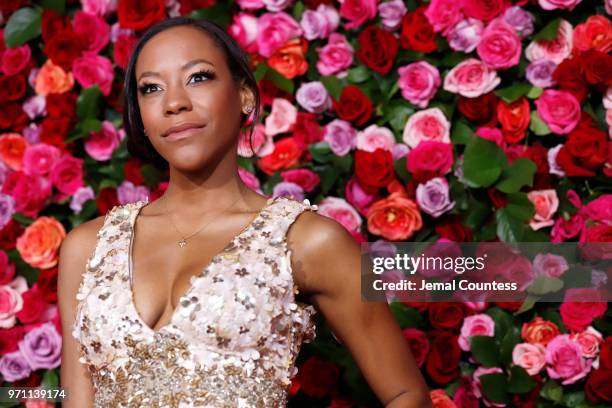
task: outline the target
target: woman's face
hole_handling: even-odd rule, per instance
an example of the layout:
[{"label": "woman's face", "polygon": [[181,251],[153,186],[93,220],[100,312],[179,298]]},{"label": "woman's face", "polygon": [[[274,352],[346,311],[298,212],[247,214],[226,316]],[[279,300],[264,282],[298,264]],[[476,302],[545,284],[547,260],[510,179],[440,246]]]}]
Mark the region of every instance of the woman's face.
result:
[{"label": "woman's face", "polygon": [[[152,37],[144,46],[137,60],[135,69],[139,107],[145,131],[155,149],[169,162],[170,166],[187,171],[196,171],[204,167],[215,158],[219,160],[229,154],[235,154],[240,130],[240,116],[242,107],[252,103],[251,93],[235,84],[225,60],[224,54],[204,32],[194,27],[178,26],[166,30]],[[188,123],[198,126],[181,134],[166,134],[170,128]]]}]

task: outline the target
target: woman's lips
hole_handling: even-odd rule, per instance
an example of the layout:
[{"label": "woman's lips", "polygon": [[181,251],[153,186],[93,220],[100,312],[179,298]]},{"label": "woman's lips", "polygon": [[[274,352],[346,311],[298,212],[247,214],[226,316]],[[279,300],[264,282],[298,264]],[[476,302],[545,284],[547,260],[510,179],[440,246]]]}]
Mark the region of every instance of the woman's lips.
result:
[{"label": "woman's lips", "polygon": [[164,137],[164,139],[172,141],[181,140],[189,137],[201,131],[204,127],[205,126],[200,126],[202,127],[192,127],[181,131],[169,133],[168,135]]}]

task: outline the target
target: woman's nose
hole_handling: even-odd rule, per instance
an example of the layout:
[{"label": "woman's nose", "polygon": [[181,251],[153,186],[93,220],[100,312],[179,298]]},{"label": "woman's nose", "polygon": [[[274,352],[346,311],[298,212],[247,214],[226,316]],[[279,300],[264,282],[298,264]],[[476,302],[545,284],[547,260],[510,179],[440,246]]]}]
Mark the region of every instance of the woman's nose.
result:
[{"label": "woman's nose", "polygon": [[166,93],[165,104],[165,114],[167,115],[179,113],[181,110],[190,111],[192,108],[191,100],[187,92],[181,87],[173,87],[168,89]]}]

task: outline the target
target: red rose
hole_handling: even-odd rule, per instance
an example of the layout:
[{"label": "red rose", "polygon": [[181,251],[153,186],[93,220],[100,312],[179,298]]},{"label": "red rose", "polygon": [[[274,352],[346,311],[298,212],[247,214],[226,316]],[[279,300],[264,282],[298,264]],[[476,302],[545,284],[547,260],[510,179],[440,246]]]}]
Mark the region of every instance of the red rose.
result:
[{"label": "red rose", "polygon": [[13,12],[20,8],[22,3],[23,3],[23,0],[3,0],[0,4],[0,11],[3,15],[4,19],[8,19],[8,18],[12,13]]},{"label": "red rose", "polygon": [[508,202],[506,194],[498,190],[494,187],[491,187],[487,189],[487,194],[492,202],[493,206],[496,208],[504,208],[507,204]]},{"label": "red rose", "polygon": [[539,143],[527,147],[523,152],[522,157],[532,160],[536,165],[537,168],[533,188],[537,190],[545,189],[550,187],[549,167],[547,155],[547,149]]},{"label": "red rose", "polygon": [[76,34],[72,29],[64,29],[54,34],[44,46],[43,51],[53,62],[55,64],[60,66],[66,71],[71,71],[73,62],[77,58],[81,55],[84,49],[84,45]]},{"label": "red rose", "polygon": [[260,92],[261,102],[262,107],[270,106],[275,98],[283,98],[293,102],[293,95],[279,88],[271,81],[267,79],[263,78],[258,81],[258,87]]},{"label": "red rose", "polygon": [[57,147],[63,150],[67,150],[64,141],[72,126],[72,120],[68,117],[59,118],[47,117],[42,122],[42,129],[40,137],[40,140],[46,143]]},{"label": "red rose", "polygon": [[357,407],[356,402],[348,398],[336,397],[331,400],[331,401],[327,408],[353,408]]},{"label": "red rose", "polygon": [[23,308],[15,314],[21,323],[28,324],[37,322],[46,308],[47,304],[42,293],[37,286],[34,286],[22,294],[23,302]]},{"label": "red rose", "polygon": [[495,304],[496,305],[501,308],[510,312],[514,312],[518,310],[521,306],[523,303],[523,301],[496,301]]},{"label": "red rose", "polygon": [[11,218],[7,224],[0,230],[0,248],[6,251],[8,251],[15,248],[16,244],[16,239],[23,233],[24,229],[19,222],[12,218]]},{"label": "red rose", "polygon": [[415,11],[406,13],[402,20],[400,39],[400,44],[402,48],[413,50],[417,52],[429,53],[438,49],[436,41],[435,43],[436,34],[432,26],[424,13],[426,6],[420,6]]},{"label": "red rose", "polygon": [[285,171],[280,174],[283,181],[287,182],[291,182],[299,185],[303,190],[307,192],[311,192],[319,185],[320,181],[320,177],[317,173],[310,170],[302,168],[303,169],[293,169]]},{"label": "red rose", "polygon": [[612,402],[612,369],[599,368],[592,371],[589,376],[585,385],[585,392],[588,399],[596,403]]},{"label": "red rose", "polygon": [[491,20],[503,12],[509,5],[507,0],[463,0],[463,10],[466,16],[482,21],[486,22]]},{"label": "red rose", "polygon": [[293,136],[301,150],[307,149],[308,145],[311,144],[316,143],[322,140],[324,135],[323,129],[318,122],[316,113],[306,112],[298,112],[296,121],[293,127]]},{"label": "red rose", "polygon": [[358,58],[368,67],[382,75],[388,74],[392,67],[398,52],[398,45],[397,40],[393,34],[375,25],[371,25],[361,31],[358,37],[359,47],[357,54]]},{"label": "red rose", "polygon": [[[585,231],[585,236],[582,242],[612,242],[612,226],[604,224],[599,224],[587,228]],[[585,251],[590,255],[589,259],[598,259],[597,256],[602,257],[607,255],[600,251],[606,251],[606,248],[598,248],[595,244],[594,248],[590,248],[590,251]],[[609,248],[608,244],[605,247]],[[611,255],[607,254],[608,258]]]},{"label": "red rose", "polygon": [[529,392],[520,394],[512,394],[512,399],[513,405],[517,408],[536,408],[538,405],[538,397],[540,393],[542,386],[542,380],[539,374],[531,378],[536,379],[536,385]]},{"label": "red rose", "polygon": [[443,219],[435,226],[435,230],[437,234],[444,238],[457,242],[468,242],[472,241],[473,237],[472,231],[469,227],[462,225],[459,217],[452,215],[454,216],[449,216]]},{"label": "red rose", "polygon": [[556,68],[553,74],[553,79],[557,84],[559,88],[570,92],[580,101],[584,100],[588,92],[588,85],[585,78],[583,65],[577,57],[563,60]]},{"label": "red rose", "polygon": [[407,306],[413,308],[419,312],[419,313],[423,313],[426,312],[431,303],[429,302],[424,302],[414,301],[410,302],[402,301],[404,302],[399,302]]},{"label": "red rose", "polygon": [[374,152],[369,152],[362,150],[356,150],[355,155],[355,175],[361,187],[368,192],[372,194],[376,193],[379,187],[384,187],[391,182],[395,178],[392,154],[388,151],[378,147]]},{"label": "red rose", "polygon": [[426,361],[426,371],[433,381],[439,384],[445,384],[450,382],[459,376],[460,372],[458,366],[461,354],[461,351],[458,344],[458,336],[448,331],[440,331],[431,333],[430,352]]},{"label": "red rose", "polygon": [[16,75],[10,76],[4,75],[0,77],[0,100],[11,101],[16,101],[20,99],[25,95],[26,91],[26,81],[24,75]]},{"label": "red rose", "polygon": [[457,107],[462,114],[464,116],[469,120],[482,126],[493,127],[497,124],[497,108],[498,98],[494,93],[490,92],[479,96],[475,98],[468,98],[461,96],[459,98]]},{"label": "red rose", "polygon": [[584,68],[585,76],[586,80],[591,84],[596,85],[602,84],[607,86],[612,84],[612,56],[600,51],[594,50],[588,50],[580,54],[580,60]]},{"label": "red rose", "polygon": [[179,14],[184,15],[190,13],[191,11],[210,7],[216,4],[216,0],[182,0],[180,3]]},{"label": "red rose", "polygon": [[583,121],[569,134],[568,140],[563,147],[559,150],[556,160],[557,164],[563,169],[568,176],[584,176],[591,177],[595,176],[597,170],[605,164],[608,156],[608,142],[607,134],[593,125],[585,124],[587,122]]},{"label": "red rose", "polygon": [[466,314],[466,311],[462,303],[452,302],[435,302],[428,308],[429,315],[429,319],[433,327],[442,330],[448,330],[455,331],[460,327]]},{"label": "red rose", "polygon": [[126,70],[132,52],[137,41],[137,37],[126,35],[119,35],[114,45],[113,52],[113,57],[117,65],[124,70]]},{"label": "red rose", "polygon": [[38,387],[41,383],[42,378],[40,373],[39,375],[39,371],[33,371],[29,377],[23,378],[24,379],[14,381],[11,385],[14,387]]},{"label": "red rose", "polygon": [[99,193],[96,202],[97,207],[99,215],[104,215],[111,209],[115,206],[119,204],[117,193],[115,189],[111,187],[104,187]]},{"label": "red rose", "polygon": [[38,277],[37,283],[36,283],[46,302],[55,303],[57,302],[57,282],[58,270],[57,266],[55,267],[41,270]]},{"label": "red rose", "polygon": [[12,130],[19,133],[26,127],[29,122],[29,118],[23,110],[21,104],[14,102],[6,102],[4,103],[0,103],[0,130]]},{"label": "red rose", "polygon": [[47,112],[47,117],[56,118],[70,118],[74,121],[76,118],[76,104],[78,95],[72,92],[66,92],[61,94],[53,93],[47,95],[45,108]]},{"label": "red rose", "polygon": [[115,110],[120,113],[123,113],[124,109],[124,88],[121,80],[116,75],[112,82],[110,94],[106,96],[103,95],[104,101],[108,104]]},{"label": "red rose", "polygon": [[299,367],[298,374],[301,387],[305,394],[313,398],[323,398],[330,394],[335,388],[339,378],[339,369],[333,363],[319,358],[315,356],[311,356]]},{"label": "red rose", "polygon": [[424,363],[429,350],[429,341],[425,333],[418,329],[414,328],[404,328],[402,332],[409,345],[411,352],[418,366],[421,367]]},{"label": "red rose", "polygon": [[497,106],[497,117],[502,127],[503,136],[505,141],[510,144],[517,143],[525,138],[526,131],[529,126],[531,118],[530,115],[530,107],[527,98],[522,97],[517,100],[509,104],[500,99]]},{"label": "red rose", "polygon": [[72,25],[69,14],[64,16],[53,10],[48,9],[44,9],[42,16],[41,23],[41,35],[44,43],[48,43],[52,39],[55,34],[60,32],[64,30],[72,30]]},{"label": "red rose", "polygon": [[406,163],[407,170],[412,173],[412,177],[410,185],[416,188],[416,184],[427,181],[433,177],[445,175],[452,168],[453,160],[453,145],[449,143],[445,143],[437,141],[422,141],[408,153]]},{"label": "red rose", "polygon": [[297,164],[302,152],[299,146],[293,137],[285,137],[275,143],[272,153],[262,157],[258,160],[257,164],[262,171],[268,175],[273,175],[276,171],[289,168]]},{"label": "red rose", "polygon": [[18,350],[18,344],[22,339],[24,335],[24,326],[16,326],[6,329],[0,329],[0,356],[10,352]]},{"label": "red rose", "polygon": [[131,182],[136,185],[140,185],[144,184],[144,177],[142,176],[141,169],[143,163],[139,159],[131,158],[126,161],[124,168],[124,175],[125,179]]},{"label": "red rose", "polygon": [[612,336],[607,336],[604,341],[600,345],[600,350],[599,361],[600,367],[605,369],[612,370]]},{"label": "red rose", "polygon": [[123,0],[118,3],[117,14],[120,27],[137,30],[145,29],[156,22],[164,20],[166,16],[165,4],[164,0]]},{"label": "red rose", "polygon": [[339,101],[332,99],[333,103],[333,109],[341,119],[353,123],[355,126],[360,127],[364,125],[371,117],[373,112],[373,105],[370,99],[355,85],[348,85],[343,88]]}]

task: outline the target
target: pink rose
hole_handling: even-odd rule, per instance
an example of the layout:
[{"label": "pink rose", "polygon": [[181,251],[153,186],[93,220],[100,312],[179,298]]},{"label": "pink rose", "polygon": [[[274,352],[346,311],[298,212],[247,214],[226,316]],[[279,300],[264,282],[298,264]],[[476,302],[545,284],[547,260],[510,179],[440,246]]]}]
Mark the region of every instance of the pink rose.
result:
[{"label": "pink rose", "polygon": [[254,154],[260,157],[270,154],[274,149],[273,137],[270,135],[266,135],[263,124],[257,123],[255,125],[251,136],[245,131],[241,131],[238,146],[238,154],[242,157],[252,157]]},{"label": "pink rose", "polygon": [[238,172],[241,179],[250,189],[260,192],[260,183],[258,178],[252,173],[245,169],[241,167],[238,167]]},{"label": "pink rose", "polygon": [[525,50],[525,58],[531,62],[542,59],[546,60],[550,60],[554,62],[558,65],[571,54],[573,43],[573,27],[568,21],[562,20],[559,26],[559,30],[555,39],[551,40],[537,40],[530,43]]},{"label": "pink rose", "polygon": [[257,47],[258,47],[257,37],[258,31],[258,17],[252,14],[244,12],[240,12],[233,15],[231,24],[228,29],[229,34],[233,37],[244,50],[249,53],[254,53],[258,51]]},{"label": "pink rose", "polygon": [[111,61],[108,58],[91,53],[85,53],[80,57],[76,58],[73,63],[72,70],[75,79],[84,89],[94,85],[98,85],[103,95],[107,97],[110,93],[114,74]]},{"label": "pink rose", "polygon": [[408,153],[407,162],[407,168],[410,173],[427,173],[440,176],[446,174],[451,170],[453,162],[453,148],[452,144],[425,140]]},{"label": "pink rose", "polygon": [[467,351],[471,351],[471,346],[469,340],[469,336],[494,336],[494,332],[495,324],[492,318],[488,315],[484,313],[476,314],[465,317],[461,328],[460,335],[458,338],[458,343],[462,350]]},{"label": "pink rose", "polygon": [[16,313],[23,309],[23,299],[20,293],[16,290],[7,285],[4,285],[0,287],[0,328],[10,328],[14,326],[16,322],[16,318],[15,317]]},{"label": "pink rose", "polygon": [[137,42],[137,38],[131,35],[119,35],[113,47],[113,57],[117,65],[125,71],[129,62],[129,58]]},{"label": "pink rose", "polygon": [[359,214],[345,199],[341,198],[328,196],[318,204],[318,213],[333,219],[341,224],[351,233],[359,231],[360,227],[362,223],[362,219]]},{"label": "pink rose", "polygon": [[593,319],[600,317],[607,311],[607,304],[605,299],[599,290],[587,288],[570,288],[566,290],[564,300],[560,307],[559,311],[564,324],[569,330],[578,331],[582,331],[592,323]]},{"label": "pink rose", "polygon": [[340,16],[350,21],[343,26],[347,29],[351,29],[359,27],[365,22],[376,17],[377,9],[377,0],[342,0],[340,8]]},{"label": "pink rose", "polygon": [[553,379],[563,379],[562,385],[574,384],[577,380],[585,377],[591,369],[591,360],[585,359],[582,355],[582,350],[581,346],[570,338],[569,334],[560,334],[549,342],[546,348],[546,361],[548,365],[547,370],[549,376]]},{"label": "pink rose", "polygon": [[441,80],[439,72],[437,68],[425,61],[418,61],[399,68],[398,70],[399,76],[398,83],[403,97],[413,104],[421,108],[426,108],[431,100],[435,95],[441,84]]},{"label": "pink rose", "polygon": [[256,10],[264,7],[265,5],[262,0],[237,0],[237,4],[239,5],[240,9]]},{"label": "pink rose", "polygon": [[453,93],[457,93],[468,98],[474,98],[489,92],[494,89],[499,84],[501,80],[498,76],[496,71],[490,68],[480,60],[474,58],[470,58],[457,65],[449,71],[444,79],[443,88],[447,91]]},{"label": "pink rose", "polygon": [[370,205],[374,203],[377,199],[376,195],[370,194],[363,189],[359,184],[353,176],[347,183],[345,187],[345,196],[347,201],[363,216],[367,216]]},{"label": "pink rose", "polygon": [[544,367],[546,363],[544,346],[539,344],[519,343],[513,348],[512,359],[514,364],[524,368],[530,376],[537,375]]},{"label": "pink rose", "polygon": [[598,356],[599,352],[599,347],[603,340],[602,334],[591,326],[590,325],[587,329],[579,333],[575,332],[570,335],[570,339],[576,342],[581,346],[582,352],[583,357],[588,358],[594,358]]},{"label": "pink rose", "polygon": [[538,0],[539,5],[545,10],[565,9],[570,11],[574,9],[576,5],[577,5],[583,0]]},{"label": "pink rose", "polygon": [[351,123],[340,119],[335,119],[324,126],[324,139],[329,145],[333,153],[338,156],[343,156],[345,155],[355,148],[357,131],[352,127]]},{"label": "pink rose", "polygon": [[344,77],[347,73],[347,70],[353,62],[354,49],[343,34],[333,33],[329,36],[328,44],[323,47],[317,47],[318,57],[316,65],[318,70],[321,75],[330,75],[335,74],[340,77]]},{"label": "pink rose", "polygon": [[52,169],[50,177],[53,184],[58,190],[67,195],[71,195],[84,185],[83,176],[83,166],[84,160],[67,154],[65,154],[57,163],[53,169]]},{"label": "pink rose", "polygon": [[44,143],[39,143],[34,145],[30,145],[27,147],[23,157],[23,171],[27,174],[34,176],[45,176],[50,173],[53,167],[55,166],[61,155],[60,149],[55,146]]},{"label": "pink rose", "polygon": [[300,186],[304,191],[308,192],[312,192],[320,182],[320,177],[317,173],[305,168],[301,168],[299,169],[293,169],[282,171],[280,174],[283,181],[288,182],[292,182]]},{"label": "pink rose", "polygon": [[270,113],[265,120],[265,134],[269,136],[274,136],[278,134],[288,132],[293,129],[293,127],[297,119],[297,108],[289,101],[283,98],[274,98],[272,104]]},{"label": "pink rose", "polygon": [[474,394],[478,399],[482,398],[484,403],[488,407],[494,407],[499,408],[504,407],[507,405],[503,403],[496,403],[489,400],[485,397],[482,391],[482,384],[479,378],[483,375],[488,374],[492,374],[499,373],[503,374],[503,370],[499,367],[488,367],[480,366],[475,370],[473,374],[474,386],[473,390]]},{"label": "pink rose", "polygon": [[471,18],[467,18],[459,22],[449,33],[447,37],[447,40],[451,49],[468,53],[472,52],[477,46],[480,41],[484,27],[484,24],[479,20]]},{"label": "pink rose", "polygon": [[551,242],[558,243],[568,240],[581,235],[585,228],[586,224],[586,220],[582,214],[578,213],[567,219],[560,217],[556,220],[551,231]]},{"label": "pink rose", "polygon": [[102,161],[109,160],[112,156],[113,152],[116,150],[120,143],[120,139],[118,131],[110,121],[103,121],[101,130],[96,132],[92,131],[84,144],[85,151],[93,158],[98,161]]},{"label": "pink rose", "polygon": [[435,107],[419,111],[410,116],[403,130],[403,141],[409,146],[413,148],[423,141],[435,141],[445,143],[450,143],[450,124],[444,114],[439,108]]},{"label": "pink rose", "polygon": [[537,230],[544,227],[552,226],[555,223],[552,217],[558,208],[559,202],[556,191],[555,189],[547,189],[545,190],[536,190],[530,191],[527,195],[528,199],[534,204],[535,210],[535,214],[533,218],[530,222],[530,225],[533,230]]},{"label": "pink rose", "polygon": [[505,0],[463,0],[463,9],[466,16],[483,21],[489,21],[503,13],[508,6],[508,2]]},{"label": "pink rose", "polygon": [[52,192],[52,186],[49,180],[45,177],[31,176],[21,171],[17,171],[10,174],[2,187],[2,192],[11,195],[15,201],[15,210],[24,214],[30,217],[35,217],[38,213],[45,205],[47,198],[49,198]]},{"label": "pink rose", "polygon": [[588,203],[582,210],[587,217],[591,219],[608,225],[612,225],[612,194],[605,194]]},{"label": "pink rose", "polygon": [[112,12],[116,11],[117,7],[117,0],[80,0],[80,1],[85,12],[103,17],[108,17]]},{"label": "pink rose", "polygon": [[395,143],[395,138],[392,131],[385,127],[380,127],[375,124],[372,124],[365,129],[357,133],[356,144],[357,149],[373,152],[378,148],[391,151]]},{"label": "pink rose", "polygon": [[581,117],[581,110],[580,103],[573,94],[568,91],[562,90],[545,89],[539,98],[535,100],[537,111],[541,119],[547,124],[551,131],[557,134],[568,134],[577,127]]},{"label": "pink rose", "polygon": [[430,347],[428,339],[425,333],[419,329],[413,328],[406,328],[402,330],[402,332],[404,337],[407,341],[417,364],[420,368],[424,364]]},{"label": "pink rose", "polygon": [[547,277],[558,278],[564,274],[569,268],[569,266],[566,259],[562,256],[550,253],[538,254],[534,257],[533,264],[533,270],[536,277],[540,276]]},{"label": "pink rose", "polygon": [[505,144],[504,137],[502,132],[500,129],[492,127],[483,126],[476,129],[476,135],[486,140],[492,141],[502,148]]},{"label": "pink rose", "polygon": [[338,27],[340,22],[340,15],[335,7],[321,3],[315,10],[307,9],[302,13],[300,24],[303,30],[305,38],[310,41],[317,39],[321,39],[329,37]]},{"label": "pink rose", "polygon": [[477,53],[484,63],[495,70],[507,69],[518,64],[521,53],[521,40],[513,27],[502,18],[496,18],[485,27],[481,40],[477,47]]},{"label": "pink rose", "polygon": [[462,2],[455,0],[432,0],[427,7],[425,14],[429,22],[433,27],[436,32],[442,32],[442,35],[446,36],[451,29],[464,17],[462,11]]},{"label": "pink rose", "polygon": [[104,19],[96,15],[79,10],[78,9],[74,15],[73,24],[74,31],[83,43],[85,52],[98,53],[109,43],[110,37],[110,27]]},{"label": "pink rose", "polygon": [[285,44],[288,40],[302,35],[302,29],[290,15],[282,11],[280,12],[263,14],[260,18],[258,24],[258,31],[257,38],[259,54],[268,59],[274,52]]}]

